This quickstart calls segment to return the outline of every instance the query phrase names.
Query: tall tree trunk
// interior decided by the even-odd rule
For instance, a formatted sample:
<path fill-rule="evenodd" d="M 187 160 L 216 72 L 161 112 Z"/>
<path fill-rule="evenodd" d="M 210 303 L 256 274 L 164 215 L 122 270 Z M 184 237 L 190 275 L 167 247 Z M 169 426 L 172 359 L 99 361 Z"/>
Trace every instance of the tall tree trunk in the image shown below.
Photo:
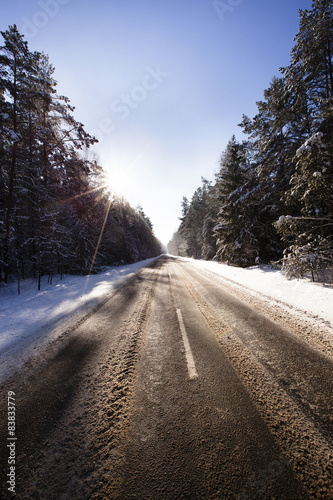
<path fill-rule="evenodd" d="M 12 152 L 11 165 L 9 177 L 8 197 L 7 202 L 6 222 L 5 227 L 4 255 L 4 260 L 5 274 L 4 279 L 5 283 L 8 283 L 9 269 L 9 262 L 10 238 L 11 220 L 13 204 L 14 186 L 15 176 L 16 172 L 17 152 L 17 145 L 16 138 L 15 136 Z M 17 88 L 16 67 L 14 67 L 13 94 L 13 130 L 14 134 L 17 134 Z"/>
<path fill-rule="evenodd" d="M 16 168 L 17 146 L 15 142 L 13 149 L 11 165 L 9 181 L 8 197 L 7 204 L 6 222 L 5 229 L 4 254 L 4 262 L 5 274 L 4 279 L 5 283 L 8 283 L 9 269 L 9 259 L 10 243 L 11 220 L 13 204 L 14 183 Z"/>
<path fill-rule="evenodd" d="M 330 85 L 331 87 L 330 92 L 330 96 L 329 97 L 333 98 L 333 73 L 332 62 L 331 47 L 330 42 L 331 41 L 327 40 L 327 44 L 328 60 L 329 75 L 330 79 Z"/>

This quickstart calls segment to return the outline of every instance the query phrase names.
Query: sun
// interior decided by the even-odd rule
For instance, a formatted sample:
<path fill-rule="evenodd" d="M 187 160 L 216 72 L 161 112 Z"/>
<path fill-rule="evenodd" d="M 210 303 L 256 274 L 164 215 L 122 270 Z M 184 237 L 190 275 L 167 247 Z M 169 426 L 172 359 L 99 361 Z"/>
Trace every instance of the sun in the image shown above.
<path fill-rule="evenodd" d="M 111 193 L 116 196 L 122 197 L 132 204 L 136 204 L 140 203 L 137 198 L 143 182 L 143 177 L 147 172 L 147 166 L 143 164 L 144 155 L 149 147 L 149 146 L 132 155 L 126 150 L 119 152 L 117 148 L 109 148 L 101 155 L 101 163 L 103 166 L 105 188 Z"/>
<path fill-rule="evenodd" d="M 106 166 L 104 170 L 102 181 L 105 188 L 110 193 L 114 196 L 124 198 L 130 202 L 135 198 L 136 189 L 135 188 L 135 177 L 134 173 L 131 168 L 124 168 L 112 166 Z"/>
<path fill-rule="evenodd" d="M 104 173 L 103 177 L 103 181 L 107 190 L 115 194 L 120 195 L 125 195 L 126 191 L 128 187 L 128 180 L 126 174 L 120 170 L 115 168 L 108 168 Z"/>

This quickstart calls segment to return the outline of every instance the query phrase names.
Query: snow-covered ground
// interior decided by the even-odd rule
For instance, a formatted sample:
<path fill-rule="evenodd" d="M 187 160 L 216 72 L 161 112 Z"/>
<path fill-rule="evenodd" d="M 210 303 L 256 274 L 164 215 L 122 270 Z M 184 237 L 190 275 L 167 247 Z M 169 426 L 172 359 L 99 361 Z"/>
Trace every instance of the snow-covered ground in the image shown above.
<path fill-rule="evenodd" d="M 256 292 L 262 296 L 271 300 L 276 301 L 282 306 L 299 311 L 303 311 L 314 318 L 320 318 L 329 323 L 333 326 L 333 288 L 319 283 L 315 283 L 305 279 L 298 280 L 296 279 L 288 280 L 281 271 L 275 269 L 271 266 L 257 266 L 245 269 L 226 265 L 210 261 L 204 261 L 187 258 L 181 258 L 181 259 L 218 276 L 242 287 Z"/>
<path fill-rule="evenodd" d="M 155 259 L 150 259 L 131 265 L 110 268 L 104 273 L 88 277 L 78 276 L 65 276 L 63 280 L 55 277 L 52 285 L 47 284 L 47 280 L 43 281 L 41 291 L 37 291 L 36 281 L 30 280 L 24 281 L 21 286 L 21 295 L 17 295 L 17 285 L 13 284 L 0 289 L 0 379 L 9 375 L 18 368 L 33 353 L 37 353 L 39 349 L 58 337 L 67 329 L 73 326 L 91 311 L 104 297 L 112 295 L 116 287 Z M 204 270 L 245 289 L 264 297 L 269 300 L 292 310 L 303 311 L 314 318 L 322 319 L 333 326 L 333 289 L 307 280 L 287 280 L 281 271 L 275 270 L 269 266 L 261 266 L 243 269 L 216 263 L 185 258 L 180 258 Z"/>
<path fill-rule="evenodd" d="M 58 276 L 53 279 L 52 285 L 48 284 L 46 278 L 42 282 L 41 291 L 37 290 L 36 280 L 26 280 L 21 283 L 21 294 L 17 295 L 17 284 L 14 283 L 0 289 L 0 380 L 9 375 L 20 367 L 32 353 L 36 353 L 42 346 L 55 339 L 67 329 L 75 325 L 78 321 L 89 313 L 105 296 L 112 295 L 117 287 L 155 259 L 149 259 L 135 264 L 117 267 L 111 267 L 104 273 L 87 277 L 66 275 L 61 281 Z"/>

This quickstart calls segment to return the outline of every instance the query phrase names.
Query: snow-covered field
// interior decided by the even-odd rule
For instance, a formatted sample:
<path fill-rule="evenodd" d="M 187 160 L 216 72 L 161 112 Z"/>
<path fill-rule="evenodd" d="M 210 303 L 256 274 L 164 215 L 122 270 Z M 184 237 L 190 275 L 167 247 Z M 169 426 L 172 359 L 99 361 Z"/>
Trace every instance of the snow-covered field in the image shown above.
<path fill-rule="evenodd" d="M 319 283 L 315 283 L 305 279 L 298 280 L 296 279 L 288 280 L 281 271 L 275 269 L 270 265 L 258 266 L 244 269 L 210 261 L 204 261 L 187 258 L 181 258 L 181 259 L 205 270 L 242 287 L 255 292 L 262 296 L 278 303 L 290 310 L 295 310 L 306 313 L 310 317 L 321 319 L 330 323 L 333 328 L 333 288 Z"/>
<path fill-rule="evenodd" d="M 117 287 L 155 259 L 150 259 L 131 265 L 110 268 L 104 273 L 88 277 L 78 276 L 65 276 L 63 280 L 54 277 L 52 286 L 43 281 L 41 291 L 37 291 L 36 281 L 30 280 L 24 281 L 21 286 L 21 295 L 17 295 L 17 286 L 13 284 L 0 289 L 0 379 L 9 375 L 18 368 L 30 355 L 61 335 L 65 330 L 73 326 L 86 315 L 104 298 L 112 295 Z M 275 270 L 268 266 L 261 266 L 245 269 L 237 268 L 212 262 L 181 258 L 204 270 L 245 289 L 291 310 L 305 313 L 313 318 L 321 319 L 333 325 L 333 289 L 307 280 L 287 280 L 281 271 Z"/>
<path fill-rule="evenodd" d="M 116 288 L 144 267 L 156 259 L 149 259 L 135 264 L 117 267 L 110 267 L 106 272 L 88 277 L 67 275 L 61 280 L 55 276 L 52 286 L 47 283 L 47 276 L 42 282 L 41 291 L 37 290 L 36 280 L 26 280 L 21 283 L 21 294 L 17 295 L 17 285 L 14 283 L 0 289 L 0 380 L 19 368 L 28 357 L 50 341 L 54 340 L 67 329 L 75 325 L 78 321 L 89 313 L 105 296 L 113 294 Z"/>

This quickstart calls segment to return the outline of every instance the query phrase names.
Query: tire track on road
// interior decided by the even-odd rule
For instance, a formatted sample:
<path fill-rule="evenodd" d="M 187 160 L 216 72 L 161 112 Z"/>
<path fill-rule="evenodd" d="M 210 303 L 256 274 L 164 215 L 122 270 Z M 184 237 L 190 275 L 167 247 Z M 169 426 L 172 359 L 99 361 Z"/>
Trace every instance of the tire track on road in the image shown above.
<path fill-rule="evenodd" d="M 242 301 L 260 313 L 265 315 L 303 340 L 324 354 L 333 357 L 333 332 L 332 327 L 328 322 L 303 311 L 294 308 L 285 302 L 256 291 L 227 278 L 217 275 L 210 271 L 198 268 L 189 263 L 193 270 L 204 278 L 208 277 L 214 283 Z"/>
<path fill-rule="evenodd" d="M 232 317 L 222 319 L 203 296 L 198 292 L 198 288 L 193 285 L 179 265 L 174 265 L 176 271 L 191 295 L 212 330 L 219 339 L 219 344 L 233 364 L 243 383 L 248 389 L 256 405 L 273 434 L 280 444 L 286 456 L 290 461 L 297 476 L 308 490 L 310 497 L 314 498 L 333 499 L 333 450 L 332 445 L 318 430 L 312 421 L 307 418 L 297 403 L 285 391 L 241 340 L 237 334 Z"/>
<path fill-rule="evenodd" d="M 117 294 L 102 305 L 76 329 L 55 356 L 33 371 L 29 368 L 29 379 L 25 380 L 24 372 L 19 373 L 19 377 L 10 381 L 11 387 L 17 387 L 18 429 L 18 461 L 17 498 L 47 498 L 51 499 L 68 498 L 75 499 L 108 497 L 100 492 L 105 488 L 110 489 L 115 480 L 111 474 L 118 459 L 117 443 L 129 419 L 132 386 L 150 312 L 151 302 L 160 263 L 141 272 Z M 83 358 L 81 346 L 87 348 Z M 73 358 L 74 346 L 78 355 Z M 64 362 L 68 368 L 67 372 L 63 370 Z M 24 429 L 30 430 L 26 436 Z"/>

